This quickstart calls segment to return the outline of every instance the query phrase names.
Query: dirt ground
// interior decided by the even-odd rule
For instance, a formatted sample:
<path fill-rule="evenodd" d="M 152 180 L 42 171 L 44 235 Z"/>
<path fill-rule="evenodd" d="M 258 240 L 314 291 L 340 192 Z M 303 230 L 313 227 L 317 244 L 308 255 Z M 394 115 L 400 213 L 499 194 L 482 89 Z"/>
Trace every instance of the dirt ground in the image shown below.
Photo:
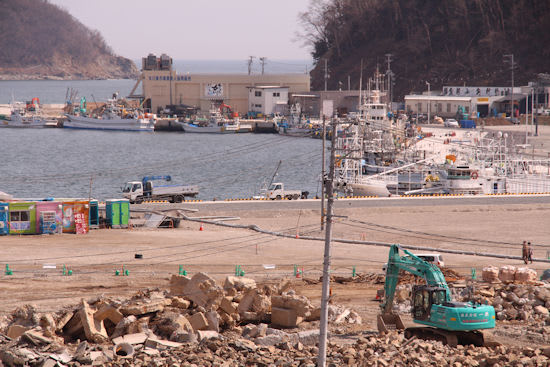
<path fill-rule="evenodd" d="M 234 273 L 236 265 L 241 265 L 247 276 L 266 282 L 285 277 L 293 277 L 294 265 L 303 270 L 306 279 L 318 279 L 321 274 L 324 242 L 299 239 L 300 235 L 325 236 L 320 230 L 318 210 L 253 210 L 233 212 L 229 203 L 223 211 L 212 212 L 200 211 L 196 215 L 239 215 L 238 223 L 254 224 L 269 230 L 286 232 L 297 238 L 281 238 L 242 229 L 232 229 L 206 224 L 201 232 L 197 222 L 182 221 L 178 229 L 109 229 L 93 230 L 87 235 L 8 236 L 0 238 L 1 259 L 15 274 L 8 276 L 1 273 L 0 292 L 0 314 L 5 314 L 26 303 L 32 303 L 41 311 L 57 311 L 61 306 L 76 304 L 81 298 L 89 299 L 105 295 L 114 297 L 131 295 L 146 287 L 167 289 L 170 275 L 178 273 L 180 264 L 190 275 L 202 270 L 221 280 Z M 336 210 L 337 218 L 332 237 L 427 246 L 444 249 L 460 248 L 501 254 L 520 255 L 522 240 L 530 240 L 534 245 L 535 258 L 547 258 L 550 204 L 519 204 L 515 205 L 423 206 L 383 207 Z M 350 277 L 354 266 L 357 273 L 373 272 L 382 274 L 381 267 L 387 259 L 388 248 L 334 242 L 332 246 L 332 273 Z M 383 286 L 368 283 L 332 284 L 333 302 L 356 310 L 363 317 L 365 330 L 375 329 L 375 316 L 378 312 L 378 302 L 374 301 L 376 290 Z M 481 275 L 481 268 L 488 265 L 523 265 L 522 261 L 444 254 L 445 265 L 465 275 L 470 275 L 472 267 Z M 294 289 L 319 303 L 321 291 L 320 284 L 310 284 L 294 277 Z M 540 274 L 548 267 L 547 263 L 535 262 L 529 265 Z M 71 276 L 62 276 L 63 265 L 74 272 Z M 123 268 L 129 271 L 129 276 L 114 275 Z"/>

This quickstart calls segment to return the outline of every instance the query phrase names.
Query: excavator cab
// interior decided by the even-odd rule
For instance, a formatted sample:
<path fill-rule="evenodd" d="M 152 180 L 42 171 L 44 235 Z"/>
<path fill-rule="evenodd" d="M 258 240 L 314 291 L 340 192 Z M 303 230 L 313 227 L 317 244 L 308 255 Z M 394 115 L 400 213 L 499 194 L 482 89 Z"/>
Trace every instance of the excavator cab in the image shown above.
<path fill-rule="evenodd" d="M 446 291 L 444 288 L 436 287 L 432 287 L 424 285 L 414 285 L 412 294 L 413 302 L 413 316 L 415 320 L 428 320 L 430 317 L 431 309 L 433 304 L 441 305 L 446 302 Z"/>

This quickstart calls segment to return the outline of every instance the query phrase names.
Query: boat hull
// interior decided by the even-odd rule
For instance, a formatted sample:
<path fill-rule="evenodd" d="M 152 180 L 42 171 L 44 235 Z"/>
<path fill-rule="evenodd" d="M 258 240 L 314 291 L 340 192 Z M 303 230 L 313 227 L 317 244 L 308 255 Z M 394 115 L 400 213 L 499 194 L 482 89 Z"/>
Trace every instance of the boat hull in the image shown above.
<path fill-rule="evenodd" d="M 63 127 L 73 129 L 96 130 L 121 131 L 148 132 L 154 132 L 154 124 L 150 122 L 143 122 L 139 120 L 131 119 L 98 119 L 76 116 L 67 116 L 68 120 L 64 122 Z"/>
<path fill-rule="evenodd" d="M 7 128 L 44 128 L 46 123 L 44 120 L 34 120 L 31 122 L 25 122 L 6 120 L 0 120 L 0 127 Z"/>
<path fill-rule="evenodd" d="M 221 127 L 219 126 L 199 126 L 186 123 L 182 123 L 183 128 L 185 133 L 207 133 L 205 134 L 221 133 Z"/>
<path fill-rule="evenodd" d="M 355 183 L 349 184 L 352 189 L 353 196 L 370 196 L 387 197 L 391 196 L 386 184 L 383 182 L 372 181 L 374 182 Z"/>

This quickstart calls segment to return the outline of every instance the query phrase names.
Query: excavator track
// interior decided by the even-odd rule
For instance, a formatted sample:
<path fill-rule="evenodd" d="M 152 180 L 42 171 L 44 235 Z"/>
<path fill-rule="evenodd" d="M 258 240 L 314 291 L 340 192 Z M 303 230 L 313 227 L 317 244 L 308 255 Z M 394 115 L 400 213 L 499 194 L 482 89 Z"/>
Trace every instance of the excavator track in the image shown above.
<path fill-rule="evenodd" d="M 456 347 L 458 345 L 472 345 L 480 347 L 485 346 L 485 341 L 484 334 L 479 331 L 452 331 L 428 327 L 410 327 L 405 329 L 404 334 L 405 338 L 408 339 L 414 337 L 425 340 L 435 340 L 440 341 L 452 347 Z"/>

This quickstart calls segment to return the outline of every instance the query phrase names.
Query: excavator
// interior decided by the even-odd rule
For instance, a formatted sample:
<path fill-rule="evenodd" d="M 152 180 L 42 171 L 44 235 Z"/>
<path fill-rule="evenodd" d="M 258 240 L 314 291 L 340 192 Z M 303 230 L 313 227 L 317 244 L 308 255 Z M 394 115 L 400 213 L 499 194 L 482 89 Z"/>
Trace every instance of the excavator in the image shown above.
<path fill-rule="evenodd" d="M 472 344 L 476 346 L 485 346 L 483 329 L 491 329 L 495 327 L 495 311 L 492 306 L 465 302 L 457 302 L 452 299 L 450 290 L 443 274 L 438 266 L 422 259 L 394 243 L 390 248 L 384 288 L 384 299 L 381 305 L 382 312 L 377 316 L 377 325 L 379 332 L 384 333 L 391 329 L 404 330 L 404 336 L 408 339 L 414 337 L 431 340 L 439 340 L 451 346 Z M 426 284 L 414 285 L 412 291 L 412 315 L 414 323 L 426 326 L 409 327 L 405 329 L 403 322 L 400 316 L 392 311 L 399 270 L 408 272 L 424 279 Z M 399 250 L 403 251 L 405 255 L 400 256 Z"/>

